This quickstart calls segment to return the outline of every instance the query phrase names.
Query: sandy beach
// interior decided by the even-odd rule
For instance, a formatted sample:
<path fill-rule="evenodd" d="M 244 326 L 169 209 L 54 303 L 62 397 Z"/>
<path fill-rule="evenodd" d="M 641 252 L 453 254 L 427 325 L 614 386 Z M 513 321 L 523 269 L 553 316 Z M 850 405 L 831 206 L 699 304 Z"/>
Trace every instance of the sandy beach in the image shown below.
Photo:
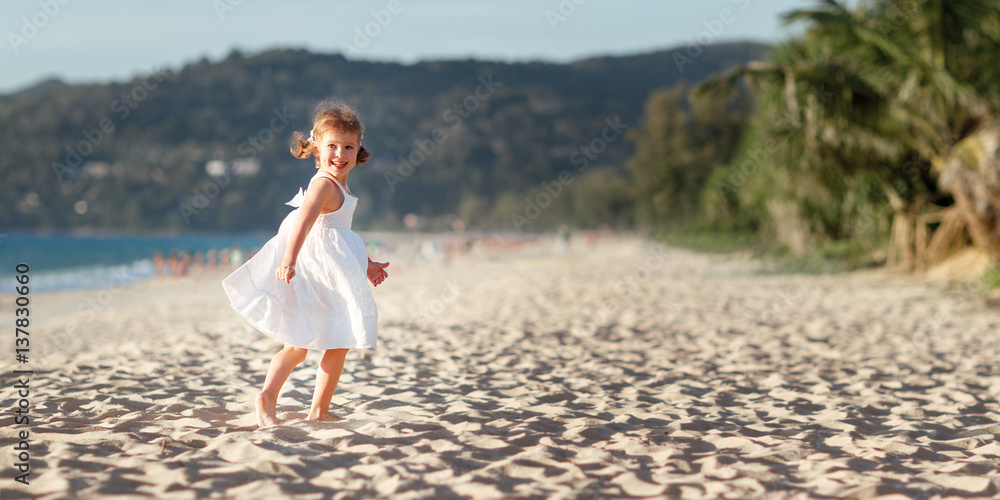
<path fill-rule="evenodd" d="M 225 273 L 148 281 L 113 289 L 32 294 L 32 362 L 15 366 L 12 351 L 3 356 L 0 497 L 7 498 L 478 498 L 968 498 L 1000 495 L 1000 312 L 978 295 L 947 290 L 881 270 L 821 276 L 768 274 L 746 256 L 704 256 L 621 236 L 590 244 L 580 238 L 563 255 L 549 240 L 508 251 L 490 250 L 436 262 L 388 256 L 390 279 L 374 291 L 380 312 L 379 349 L 350 352 L 331 410 L 344 420 L 330 423 L 306 422 L 319 353 L 314 351 L 292 374 L 277 405 L 282 425 L 256 430 L 252 403 L 277 344 L 251 329 L 232 311 L 219 283 Z M 30 425 L 14 425 L 12 415 L 20 399 L 14 369 L 30 369 Z M 18 431 L 30 430 L 30 485 L 16 483 Z M 12 350 L 13 303 L 8 296 L 0 310 Z"/>

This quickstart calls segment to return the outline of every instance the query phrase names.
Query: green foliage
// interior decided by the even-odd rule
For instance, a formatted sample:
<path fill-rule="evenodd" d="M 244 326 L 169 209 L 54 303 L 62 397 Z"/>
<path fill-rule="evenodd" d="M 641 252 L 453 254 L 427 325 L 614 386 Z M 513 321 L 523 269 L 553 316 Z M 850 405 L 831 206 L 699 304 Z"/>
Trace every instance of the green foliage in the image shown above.
<path fill-rule="evenodd" d="M 984 289 L 989 290 L 996 290 L 1000 289 L 1000 269 L 995 265 L 989 267 L 979 281 Z"/>
<path fill-rule="evenodd" d="M 597 169 L 584 172 L 571 186 L 570 201 L 573 216 L 586 227 L 593 228 L 607 226 L 619 229 L 632 227 L 634 223 L 635 205 L 632 190 L 632 180 L 622 173 L 614 169 Z"/>
<path fill-rule="evenodd" d="M 767 62 L 747 64 L 700 87 L 703 92 L 730 88 L 746 80 L 754 91 L 755 107 L 748 135 L 732 163 L 710 179 L 704 209 L 717 224 L 759 225 L 766 238 L 800 256 L 853 239 L 869 250 L 887 241 L 892 215 L 932 213 L 954 205 L 953 195 L 968 183 L 945 185 L 942 179 L 964 176 L 969 183 L 987 185 L 997 175 L 984 169 L 947 173 L 950 166 L 964 163 L 954 157 L 955 146 L 994 126 L 1000 107 L 1000 0 L 872 0 L 851 11 L 837 1 L 826 0 L 811 9 L 789 13 L 788 20 L 811 23 L 804 36 L 772 49 Z M 976 209 L 984 225 L 997 229 L 995 209 Z M 986 195 L 976 202 L 981 207 L 990 205 Z"/>
<path fill-rule="evenodd" d="M 6 181 L 0 185 L 0 227 L 15 229 L 62 229 L 81 226 L 134 230 L 273 230 L 290 208 L 283 204 L 313 175 L 313 161 L 291 158 L 287 142 L 293 131 L 309 131 L 315 103 L 334 96 L 358 108 L 368 126 L 365 141 L 374 159 L 351 174 L 350 184 L 362 200 L 355 223 L 359 229 L 399 228 L 402 217 L 411 212 L 429 220 L 463 219 L 469 229 L 511 229 L 511 214 L 524 210 L 524 199 L 570 168 L 578 178 L 558 202 L 566 206 L 545 211 L 531 226 L 546 229 L 548 221 L 582 226 L 630 224 L 624 191 L 614 193 L 592 189 L 601 178 L 611 190 L 622 190 L 621 169 L 633 152 L 627 140 L 610 143 L 584 176 L 571 161 L 571 155 L 600 136 L 607 118 L 637 124 L 645 98 L 655 89 L 673 84 L 681 78 L 668 51 L 633 56 L 596 58 L 568 64 L 491 62 L 471 60 L 425 62 L 409 65 L 348 60 L 339 55 L 320 55 L 298 50 L 274 50 L 251 56 L 235 53 L 220 62 L 202 61 L 160 74 L 154 89 L 143 89 L 144 78 L 97 85 L 69 85 L 51 80 L 17 93 L 0 96 L 0 173 Z M 698 81 L 735 63 L 757 57 L 764 49 L 755 43 L 709 46 L 694 64 L 685 66 L 683 77 Z M 75 169 L 60 181 L 52 167 L 54 162 L 66 163 L 67 148 L 76 148 L 106 118 L 115 127 L 81 160 L 107 163 L 121 174 L 95 178 Z M 257 176 L 234 177 L 222 187 L 204 171 L 210 160 L 232 161 L 251 157 L 262 162 Z M 186 219 L 181 208 L 199 193 L 216 193 Z M 572 191 L 588 188 L 595 199 L 588 202 Z M 143 96 L 135 105 L 122 107 L 124 96 Z M 82 216 L 73 210 L 78 201 L 87 201 L 88 210 Z M 288 123 L 274 121 L 276 112 L 291 115 Z M 394 174 L 401 182 L 387 181 Z"/>
<path fill-rule="evenodd" d="M 676 247 L 704 253 L 712 253 L 725 254 L 748 251 L 755 251 L 761 244 L 759 235 L 754 232 L 731 230 L 720 230 L 700 225 L 659 230 L 653 233 L 653 237 Z"/>
<path fill-rule="evenodd" d="M 684 85 L 679 85 L 652 93 L 647 102 L 641 128 L 630 135 L 636 146 L 636 152 L 630 163 L 631 170 L 636 179 L 635 192 L 643 224 L 652 227 L 664 227 L 684 225 L 698 220 L 702 193 L 717 167 L 730 161 L 743 131 L 746 119 L 745 100 L 704 96 L 690 95 Z"/>
<path fill-rule="evenodd" d="M 779 274 L 833 274 L 882 265 L 885 263 L 885 247 L 874 246 L 862 241 L 847 239 L 822 244 L 802 254 L 792 254 L 787 247 L 773 248 L 760 247 L 759 255 L 764 272 Z"/>

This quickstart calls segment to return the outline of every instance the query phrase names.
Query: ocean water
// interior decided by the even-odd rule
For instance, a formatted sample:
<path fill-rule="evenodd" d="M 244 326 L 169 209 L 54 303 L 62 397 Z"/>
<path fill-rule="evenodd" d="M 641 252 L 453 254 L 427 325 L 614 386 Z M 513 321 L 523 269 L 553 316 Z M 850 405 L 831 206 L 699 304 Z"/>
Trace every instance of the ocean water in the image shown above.
<path fill-rule="evenodd" d="M 212 249 L 217 250 L 239 248 L 244 256 L 261 247 L 273 234 L 154 235 L 77 236 L 68 234 L 52 234 L 40 235 L 10 232 L 0 233 L 0 293 L 13 292 L 16 285 L 14 278 L 17 264 L 26 263 L 29 267 L 30 284 L 32 292 L 74 289 L 94 289 L 146 279 L 155 276 L 153 257 L 157 251 L 168 257 L 172 252 L 205 253 Z"/>

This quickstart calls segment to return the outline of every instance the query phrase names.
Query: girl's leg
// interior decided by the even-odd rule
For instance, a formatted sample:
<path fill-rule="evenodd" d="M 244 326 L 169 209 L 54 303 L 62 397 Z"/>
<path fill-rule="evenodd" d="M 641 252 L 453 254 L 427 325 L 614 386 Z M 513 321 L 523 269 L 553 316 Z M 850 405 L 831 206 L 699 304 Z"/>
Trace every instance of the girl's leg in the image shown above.
<path fill-rule="evenodd" d="M 262 392 L 255 399 L 256 414 L 258 427 L 263 427 L 277 424 L 276 409 L 276 403 L 281 389 L 294 367 L 303 361 L 309 350 L 287 345 L 275 355 L 269 365 Z"/>
<path fill-rule="evenodd" d="M 308 418 L 309 420 L 330 421 L 339 419 L 329 413 L 329 406 L 341 374 L 348 349 L 333 349 L 325 351 L 317 372 L 316 385 L 311 409 Z"/>

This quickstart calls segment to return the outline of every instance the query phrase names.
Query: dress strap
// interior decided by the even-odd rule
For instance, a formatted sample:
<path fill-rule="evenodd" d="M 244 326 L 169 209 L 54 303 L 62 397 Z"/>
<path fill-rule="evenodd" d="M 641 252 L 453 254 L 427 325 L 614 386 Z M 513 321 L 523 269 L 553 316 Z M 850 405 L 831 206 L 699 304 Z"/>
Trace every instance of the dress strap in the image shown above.
<path fill-rule="evenodd" d="M 337 179 L 327 172 L 320 170 L 315 176 L 321 176 L 328 179 L 332 181 L 344 192 L 345 196 L 354 196 L 348 192 L 345 186 L 340 183 Z"/>

